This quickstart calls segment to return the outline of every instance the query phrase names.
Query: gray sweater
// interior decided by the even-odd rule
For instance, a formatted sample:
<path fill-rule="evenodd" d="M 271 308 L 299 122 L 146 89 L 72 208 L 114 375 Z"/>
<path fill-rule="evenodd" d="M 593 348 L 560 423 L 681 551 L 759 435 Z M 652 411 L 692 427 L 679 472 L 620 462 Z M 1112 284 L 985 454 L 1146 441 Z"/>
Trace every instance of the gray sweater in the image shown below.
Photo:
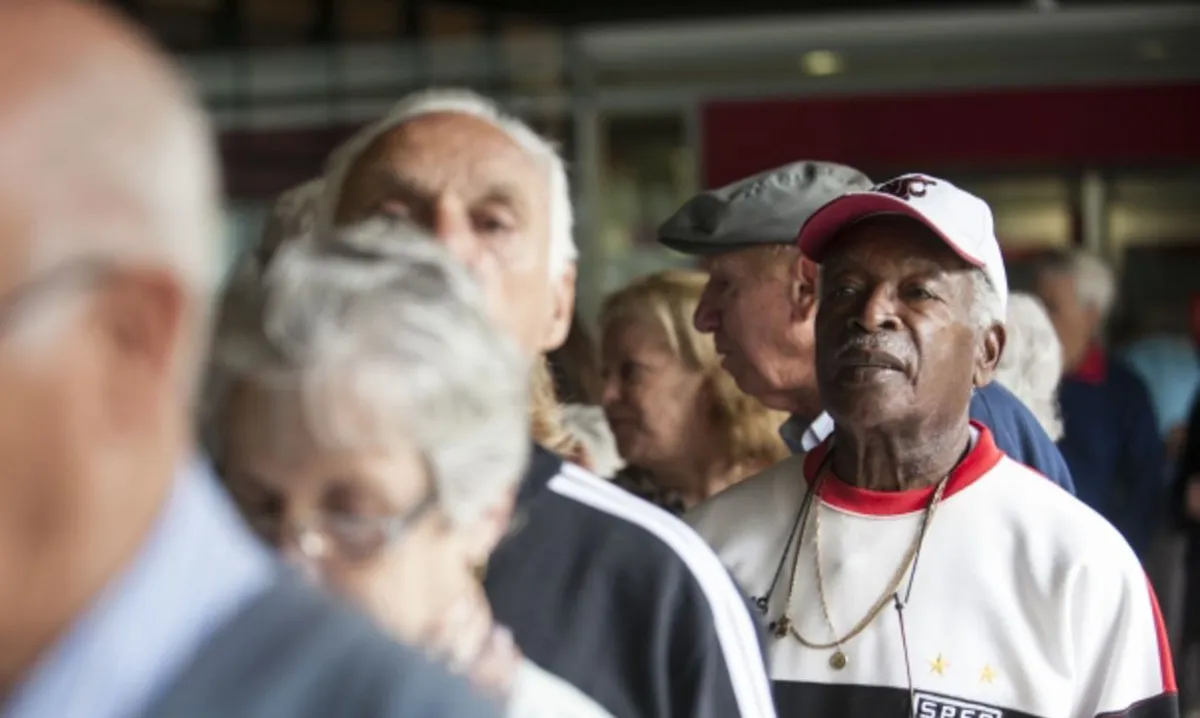
<path fill-rule="evenodd" d="M 415 650 L 393 643 L 361 615 L 310 588 L 292 576 L 284 576 L 213 635 L 169 688 L 142 718 L 479 718 L 499 715 L 498 710 L 487 705 L 464 684 L 425 660 Z"/>

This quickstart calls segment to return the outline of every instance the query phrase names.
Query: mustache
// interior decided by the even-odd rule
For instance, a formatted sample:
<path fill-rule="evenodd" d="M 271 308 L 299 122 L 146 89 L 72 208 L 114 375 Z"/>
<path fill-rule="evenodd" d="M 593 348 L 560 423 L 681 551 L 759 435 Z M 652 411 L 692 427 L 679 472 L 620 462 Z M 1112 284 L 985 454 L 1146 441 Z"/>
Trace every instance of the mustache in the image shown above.
<path fill-rule="evenodd" d="M 897 363 L 907 364 L 906 360 L 911 354 L 911 346 L 901 337 L 891 333 L 858 333 L 847 338 L 838 348 L 835 353 L 835 359 L 841 360 L 848 355 L 860 355 L 874 356 L 893 360 Z"/>

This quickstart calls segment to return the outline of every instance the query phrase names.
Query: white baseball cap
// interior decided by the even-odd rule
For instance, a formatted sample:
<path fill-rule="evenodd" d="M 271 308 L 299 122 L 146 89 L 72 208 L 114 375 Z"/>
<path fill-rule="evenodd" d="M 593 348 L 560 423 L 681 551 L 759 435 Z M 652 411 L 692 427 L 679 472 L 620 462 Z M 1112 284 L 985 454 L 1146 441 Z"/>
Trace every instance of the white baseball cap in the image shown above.
<path fill-rule="evenodd" d="M 800 229 L 797 240 L 800 250 L 813 261 L 820 263 L 830 242 L 843 228 L 871 216 L 889 214 L 907 216 L 920 222 L 933 232 L 968 263 L 982 270 L 990 282 L 1000 302 L 1002 313 L 1007 311 L 1008 282 L 1000 245 L 995 235 L 993 214 L 986 202 L 945 180 L 919 174 L 906 174 L 875 186 L 869 190 L 848 192 L 830 201 L 811 215 Z"/>

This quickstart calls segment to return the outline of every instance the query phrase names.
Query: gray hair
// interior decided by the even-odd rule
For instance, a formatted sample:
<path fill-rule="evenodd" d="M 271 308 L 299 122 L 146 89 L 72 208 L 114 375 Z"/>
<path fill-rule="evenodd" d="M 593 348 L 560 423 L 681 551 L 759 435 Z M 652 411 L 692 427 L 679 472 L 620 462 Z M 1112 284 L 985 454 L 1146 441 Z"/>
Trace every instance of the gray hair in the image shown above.
<path fill-rule="evenodd" d="M 432 89 L 410 94 L 401 100 L 380 120 L 364 128 L 336 149 L 330 156 L 326 169 L 325 189 L 318 216 L 319 227 L 331 227 L 348 171 L 361 154 L 380 137 L 410 120 L 430 114 L 447 113 L 467 115 L 484 121 L 500 129 L 535 160 L 546 168 L 549 185 L 549 220 L 550 232 L 549 265 L 552 278 L 559 278 L 578 257 L 573 235 L 573 210 L 565 164 L 556 147 L 520 120 L 502 111 L 495 102 L 469 90 L 457 89 Z"/>
<path fill-rule="evenodd" d="M 204 419 L 205 439 L 214 458 L 222 456 L 219 430 L 231 387 L 240 380 L 268 381 L 301 391 L 306 421 L 319 441 L 342 448 L 386 445 L 400 439 L 410 439 L 429 464 L 439 501 L 448 518 L 459 524 L 475 520 L 516 485 L 529 451 L 528 366 L 513 343 L 487 320 L 482 294 L 467 273 L 441 246 L 407 223 L 378 219 L 345 229 L 319 246 L 310 236 L 281 244 L 263 276 L 245 270 L 228 286 L 210 364 L 210 403 Z"/>
<path fill-rule="evenodd" d="M 1117 278 L 1111 267 L 1099 256 L 1083 250 L 1075 250 L 1068 252 L 1057 253 L 1038 263 L 1038 270 L 1069 275 L 1074 279 L 1076 293 L 1081 303 L 1096 310 L 1102 322 L 1107 320 L 1117 297 Z"/>
<path fill-rule="evenodd" d="M 999 296 L 991 281 L 982 269 L 972 269 L 971 276 L 973 287 L 972 295 L 973 299 L 970 314 L 972 325 L 978 330 L 983 331 L 996 324 L 1005 325 L 1005 318 Z"/>
<path fill-rule="evenodd" d="M 1063 368 L 1061 347 L 1057 334 L 1041 301 L 1032 295 L 1024 293 L 1013 293 L 1009 298 L 1006 345 L 996 370 L 995 380 L 1005 386 L 1030 409 L 1052 440 L 1056 441 L 1062 436 L 1063 428 L 1057 394 Z"/>
<path fill-rule="evenodd" d="M 272 205 L 253 258 L 262 266 L 267 266 L 271 257 L 283 242 L 309 236 L 315 231 L 317 214 L 324 187 L 323 178 L 314 178 L 282 192 Z"/>

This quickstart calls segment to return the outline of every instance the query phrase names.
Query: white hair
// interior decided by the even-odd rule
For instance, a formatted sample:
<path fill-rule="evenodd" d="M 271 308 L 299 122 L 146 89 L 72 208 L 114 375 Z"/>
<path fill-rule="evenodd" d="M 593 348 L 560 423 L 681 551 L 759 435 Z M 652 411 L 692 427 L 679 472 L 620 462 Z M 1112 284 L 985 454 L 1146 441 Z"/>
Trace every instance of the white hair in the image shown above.
<path fill-rule="evenodd" d="M 1075 281 L 1076 292 L 1083 303 L 1096 309 L 1102 319 L 1107 319 L 1116 300 L 1116 276 L 1107 263 L 1096 255 L 1077 250 L 1071 257 L 1071 271 Z"/>
<path fill-rule="evenodd" d="M 1015 293 L 1009 296 L 1006 345 L 996 369 L 995 380 L 1005 386 L 1030 409 L 1052 440 L 1056 441 L 1062 436 L 1063 428 L 1057 396 L 1057 391 L 1063 370 L 1061 346 L 1057 334 L 1041 301 L 1030 294 Z"/>
<path fill-rule="evenodd" d="M 480 119 L 498 128 L 546 169 L 549 186 L 549 223 L 550 231 L 549 266 L 552 278 L 559 278 L 578 257 L 573 235 L 573 212 L 566 166 L 556 147 L 529 127 L 526 123 L 502 111 L 495 102 L 469 90 L 457 89 L 432 89 L 411 94 L 401 100 L 380 120 L 364 128 L 331 153 L 326 169 L 325 190 L 318 217 L 320 227 L 331 227 L 347 174 L 360 155 L 381 136 L 409 121 L 422 116 L 441 113 L 461 114 Z"/>
<path fill-rule="evenodd" d="M 211 403 L 204 419 L 205 439 L 219 463 L 222 449 L 220 435 L 231 387 L 241 379 L 281 385 L 301 392 L 307 426 L 322 445 L 345 449 L 394 445 L 397 441 L 410 440 L 429 465 L 440 505 L 451 520 L 460 524 L 476 520 L 517 484 L 529 452 L 528 366 L 513 343 L 487 320 L 482 294 L 464 269 L 447 251 L 410 224 L 378 219 L 345 229 L 320 245 L 309 237 L 281 244 L 264 276 L 243 275 L 228 287 L 210 368 Z"/>
<path fill-rule="evenodd" d="M 1004 326 L 1005 319 L 998 293 L 986 273 L 980 269 L 973 269 L 971 273 L 973 288 L 973 299 L 970 314 L 972 325 L 977 329 L 983 331 L 997 324 Z"/>
<path fill-rule="evenodd" d="M 1069 275 L 1074 281 L 1076 294 L 1081 304 L 1097 311 L 1102 323 L 1108 318 L 1117 297 L 1117 280 L 1114 272 L 1104 260 L 1092 253 L 1082 250 L 1074 250 L 1069 252 L 1055 255 L 1040 264 L 1040 270 Z"/>

